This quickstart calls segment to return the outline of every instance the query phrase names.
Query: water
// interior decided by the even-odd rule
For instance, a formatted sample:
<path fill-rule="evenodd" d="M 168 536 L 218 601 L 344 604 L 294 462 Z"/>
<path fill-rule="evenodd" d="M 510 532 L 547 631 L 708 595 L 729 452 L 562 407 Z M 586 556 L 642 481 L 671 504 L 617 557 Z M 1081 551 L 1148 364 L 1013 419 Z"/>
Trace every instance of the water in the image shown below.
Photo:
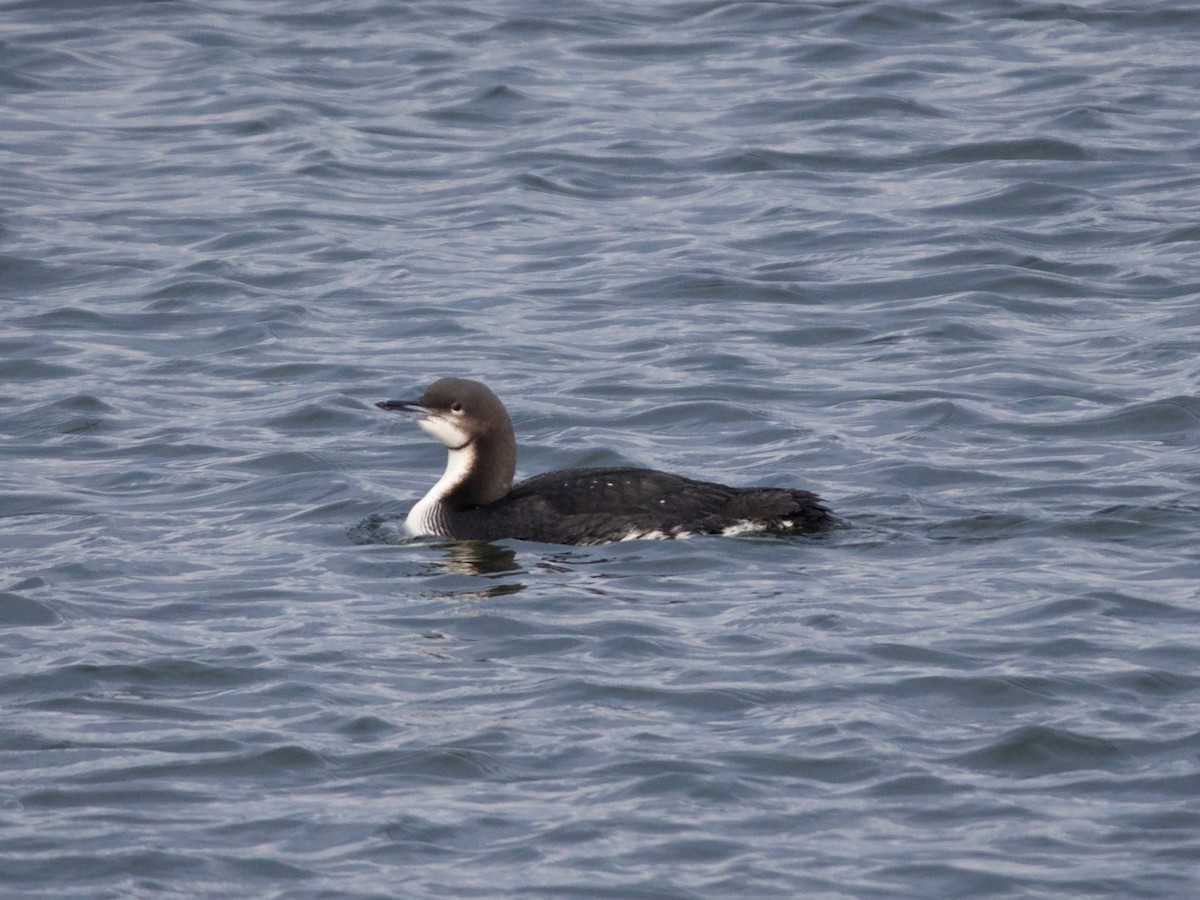
<path fill-rule="evenodd" d="M 0 9 L 0 372 L 0 880 L 9 896 L 622 897 L 1194 896 L 1200 873 L 1199 501 L 1200 220 L 1199 14 L 1185 3 L 950 3 L 70 3 L 30 0 Z M 602 547 L 361 543 L 363 522 L 404 512 L 441 471 L 442 449 L 371 405 L 450 373 L 482 378 L 509 403 L 521 440 L 520 475 L 573 465 L 648 464 L 700 478 L 817 489 L 852 526 L 821 538 L 640 542 Z"/>

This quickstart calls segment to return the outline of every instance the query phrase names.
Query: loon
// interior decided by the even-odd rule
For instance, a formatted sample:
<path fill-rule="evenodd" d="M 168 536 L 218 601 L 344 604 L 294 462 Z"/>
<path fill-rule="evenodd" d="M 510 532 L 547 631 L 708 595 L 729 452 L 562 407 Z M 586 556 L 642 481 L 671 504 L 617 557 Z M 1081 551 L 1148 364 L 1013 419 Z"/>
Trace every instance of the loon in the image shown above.
<path fill-rule="evenodd" d="M 498 397 L 483 383 L 461 378 L 443 378 L 431 384 L 417 401 L 377 401 L 376 407 L 404 414 L 448 449 L 448 462 L 443 476 L 405 518 L 405 529 L 410 537 L 439 536 L 463 540 L 517 539 L 556 544 L 592 544 L 641 538 L 680 538 L 703 534 L 800 533 L 822 530 L 836 523 L 832 514 L 816 495 L 805 490 L 757 487 L 741 488 L 700 481 L 646 468 L 578 468 L 545 473 L 513 485 L 517 444 L 509 415 Z"/>

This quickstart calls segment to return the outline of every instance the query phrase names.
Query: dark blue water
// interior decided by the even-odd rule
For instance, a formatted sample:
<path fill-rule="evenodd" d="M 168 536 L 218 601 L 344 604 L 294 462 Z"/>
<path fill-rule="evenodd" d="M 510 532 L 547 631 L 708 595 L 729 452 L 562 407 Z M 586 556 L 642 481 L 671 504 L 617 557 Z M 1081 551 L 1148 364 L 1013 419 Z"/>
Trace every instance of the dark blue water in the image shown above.
<path fill-rule="evenodd" d="M 1200 13 L 1187 2 L 475 3 L 311 2 L 87 3 L 33 0 L 0 6 L 0 879 L 6 897 L 82 897 L 1193 897 L 1200 881 L 1200 78 Z M 576 465 L 646 464 L 709 480 L 817 489 L 852 526 L 819 539 L 706 539 L 602 546 L 394 544 L 361 524 L 404 512 L 441 472 L 442 448 L 371 406 L 451 373 L 484 379 L 508 402 L 522 442 L 520 475 Z"/>

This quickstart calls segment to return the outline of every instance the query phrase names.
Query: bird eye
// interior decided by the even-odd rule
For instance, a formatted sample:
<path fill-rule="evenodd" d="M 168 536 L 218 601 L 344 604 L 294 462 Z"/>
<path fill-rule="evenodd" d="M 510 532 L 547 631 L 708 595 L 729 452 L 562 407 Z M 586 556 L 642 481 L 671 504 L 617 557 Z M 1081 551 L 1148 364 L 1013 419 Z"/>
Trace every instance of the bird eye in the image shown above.
<path fill-rule="evenodd" d="M 463 410 L 462 404 L 458 402 L 451 403 L 451 411 L 458 414 L 461 414 Z"/>

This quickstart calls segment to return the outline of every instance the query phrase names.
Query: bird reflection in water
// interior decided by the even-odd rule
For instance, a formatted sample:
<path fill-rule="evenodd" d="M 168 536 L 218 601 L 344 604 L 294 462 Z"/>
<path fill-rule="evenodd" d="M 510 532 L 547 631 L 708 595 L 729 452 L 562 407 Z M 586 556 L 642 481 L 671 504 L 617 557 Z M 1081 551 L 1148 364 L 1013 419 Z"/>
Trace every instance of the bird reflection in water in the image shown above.
<path fill-rule="evenodd" d="M 440 561 L 434 561 L 433 565 L 453 574 L 461 574 L 485 576 L 520 571 L 515 552 L 511 549 L 484 541 L 451 541 L 431 545 L 438 550 L 445 551 L 447 559 Z M 492 593 L 512 593 L 521 589 L 523 585 L 512 585 L 510 589 Z"/>

